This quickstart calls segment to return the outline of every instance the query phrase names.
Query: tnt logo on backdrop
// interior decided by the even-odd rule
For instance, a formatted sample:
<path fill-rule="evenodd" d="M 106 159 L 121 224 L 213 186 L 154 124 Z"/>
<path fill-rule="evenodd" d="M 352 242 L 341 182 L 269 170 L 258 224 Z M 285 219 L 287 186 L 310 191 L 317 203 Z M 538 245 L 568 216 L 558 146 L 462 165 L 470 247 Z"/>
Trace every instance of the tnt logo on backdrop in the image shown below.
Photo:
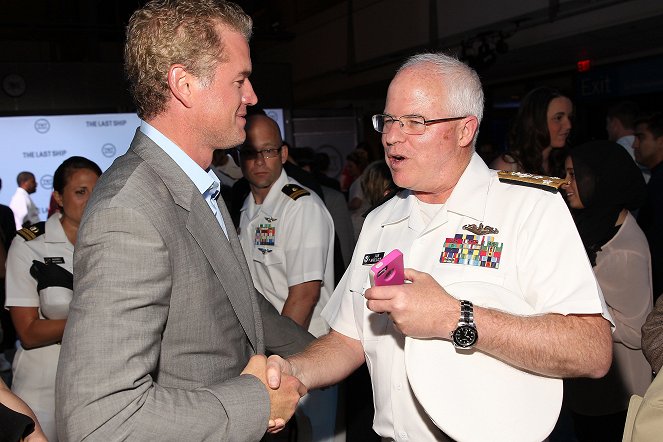
<path fill-rule="evenodd" d="M 47 133 L 50 129 L 50 124 L 48 120 L 42 118 L 35 121 L 34 126 L 35 129 L 38 133 L 43 134 Z"/>
<path fill-rule="evenodd" d="M 101 152 L 105 157 L 110 158 L 116 155 L 116 148 L 113 144 L 109 143 L 107 143 L 102 146 L 101 151 Z"/>
<path fill-rule="evenodd" d="M 45 175 L 43 175 L 40 179 L 39 183 L 40 183 L 41 188 L 51 190 L 53 187 L 53 176 L 49 174 Z"/>

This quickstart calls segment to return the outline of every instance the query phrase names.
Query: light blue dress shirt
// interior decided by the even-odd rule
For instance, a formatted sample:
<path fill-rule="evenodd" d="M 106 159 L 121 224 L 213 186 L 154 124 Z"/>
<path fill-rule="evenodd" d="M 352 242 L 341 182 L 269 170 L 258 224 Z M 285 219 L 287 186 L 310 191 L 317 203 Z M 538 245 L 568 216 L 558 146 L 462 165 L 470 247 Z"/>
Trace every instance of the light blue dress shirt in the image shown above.
<path fill-rule="evenodd" d="M 170 156 L 192 181 L 200 192 L 215 216 L 226 236 L 228 238 L 227 228 L 221 215 L 217 202 L 217 198 L 220 191 L 220 182 L 218 178 L 212 170 L 205 171 L 187 155 L 184 151 L 155 128 L 145 121 L 141 121 L 140 131 L 154 142 L 169 156 Z"/>

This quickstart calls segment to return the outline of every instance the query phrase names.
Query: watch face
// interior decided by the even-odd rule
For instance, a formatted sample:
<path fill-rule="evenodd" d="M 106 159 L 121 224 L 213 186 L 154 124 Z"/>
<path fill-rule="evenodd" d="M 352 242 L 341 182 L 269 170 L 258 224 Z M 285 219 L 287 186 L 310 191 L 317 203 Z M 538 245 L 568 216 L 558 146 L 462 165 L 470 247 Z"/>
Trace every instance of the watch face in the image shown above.
<path fill-rule="evenodd" d="M 478 338 L 478 334 L 476 328 L 469 325 L 463 325 L 456 328 L 453 334 L 453 340 L 456 346 L 463 348 L 468 348 L 474 345 Z"/>

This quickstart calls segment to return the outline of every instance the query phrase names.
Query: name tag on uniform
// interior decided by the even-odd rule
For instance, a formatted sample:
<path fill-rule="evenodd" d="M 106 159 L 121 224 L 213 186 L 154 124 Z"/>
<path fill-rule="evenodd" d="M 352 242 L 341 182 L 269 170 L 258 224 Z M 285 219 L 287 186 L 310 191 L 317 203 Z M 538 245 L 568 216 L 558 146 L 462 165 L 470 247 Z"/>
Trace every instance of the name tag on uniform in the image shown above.
<path fill-rule="evenodd" d="M 494 236 L 474 235 L 457 234 L 452 238 L 446 238 L 443 251 L 440 258 L 440 263 L 450 263 L 491 268 L 498 269 L 503 247 L 503 243 L 495 241 Z"/>
<path fill-rule="evenodd" d="M 65 262 L 64 258 L 62 257 L 46 257 L 45 256 L 44 261 L 46 264 L 64 264 Z"/>
<path fill-rule="evenodd" d="M 362 262 L 362 265 L 372 265 L 378 262 L 384 257 L 385 253 L 383 252 L 378 252 L 374 253 L 370 253 L 365 255 Z"/>

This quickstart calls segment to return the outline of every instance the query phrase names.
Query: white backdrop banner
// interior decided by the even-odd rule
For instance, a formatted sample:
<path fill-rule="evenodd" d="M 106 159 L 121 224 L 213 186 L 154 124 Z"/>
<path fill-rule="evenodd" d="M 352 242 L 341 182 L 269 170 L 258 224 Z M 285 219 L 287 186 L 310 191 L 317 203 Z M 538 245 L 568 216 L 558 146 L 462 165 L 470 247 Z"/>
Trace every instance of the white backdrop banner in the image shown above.
<path fill-rule="evenodd" d="M 35 175 L 38 187 L 36 192 L 30 196 L 40 210 L 40 218 L 45 221 L 52 190 L 52 178 L 57 167 L 66 159 L 75 155 L 85 157 L 97 163 L 104 172 L 109 167 L 115 158 L 126 152 L 140 122 L 136 114 L 94 114 L 90 115 L 10 117 L 0 118 L 0 177 L 2 181 L 2 189 L 0 193 L 0 203 L 8 205 L 17 188 L 16 177 L 20 171 L 29 171 Z"/>

